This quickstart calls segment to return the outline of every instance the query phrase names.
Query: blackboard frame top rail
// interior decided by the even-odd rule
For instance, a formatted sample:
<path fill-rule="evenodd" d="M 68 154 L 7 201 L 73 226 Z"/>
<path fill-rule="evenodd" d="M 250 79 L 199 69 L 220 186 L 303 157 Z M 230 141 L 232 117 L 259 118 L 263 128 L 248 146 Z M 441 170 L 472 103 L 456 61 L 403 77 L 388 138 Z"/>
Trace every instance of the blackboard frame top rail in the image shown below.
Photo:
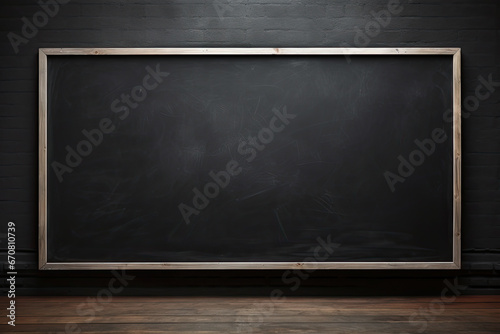
<path fill-rule="evenodd" d="M 292 270 L 296 269 L 313 270 L 378 270 L 382 269 L 395 270 L 419 270 L 423 269 L 446 270 L 453 270 L 460 269 L 459 264 L 452 262 L 69 262 L 53 263 L 49 262 L 39 266 L 41 270 L 156 270 L 160 269 L 179 270 L 250 270 L 254 269 L 269 270 Z"/>
<path fill-rule="evenodd" d="M 310 47 L 302 48 L 283 48 L 261 47 L 237 48 L 196 48 L 191 48 L 40 48 L 39 51 L 46 55 L 166 55 L 170 54 L 175 55 L 256 55 L 319 55 L 323 54 L 328 55 L 429 55 L 454 55 L 460 52 L 461 48 L 422 48 L 418 47 L 412 48 L 339 48 L 335 47 L 329 48 Z"/>

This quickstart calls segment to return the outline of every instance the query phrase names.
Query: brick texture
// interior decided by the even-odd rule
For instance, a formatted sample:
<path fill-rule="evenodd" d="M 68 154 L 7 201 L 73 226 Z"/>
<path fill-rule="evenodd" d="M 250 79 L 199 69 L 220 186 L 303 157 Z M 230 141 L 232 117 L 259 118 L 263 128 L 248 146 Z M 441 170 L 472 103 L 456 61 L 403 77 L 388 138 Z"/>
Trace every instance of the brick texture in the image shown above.
<path fill-rule="evenodd" d="M 348 45 L 354 47 L 461 47 L 463 54 L 462 96 L 474 96 L 480 76 L 500 82 L 500 3 L 496 0 L 401 0 L 392 14 L 381 24 L 376 24 L 376 16 L 386 12 L 392 0 L 303 0 L 299 1 L 277 0 L 239 1 L 219 0 L 130 1 L 112 0 L 74 0 L 59 6 L 54 16 L 44 22 L 37 0 L 2 1 L 0 8 L 0 178 L 0 257 L 4 263 L 6 247 L 5 233 L 7 221 L 14 220 L 19 228 L 17 247 L 26 270 L 20 272 L 20 290 L 30 294 L 38 289 L 70 294 L 99 285 L 90 277 L 103 277 L 96 273 L 61 273 L 56 281 L 50 273 L 36 272 L 37 233 L 37 179 L 38 91 L 37 52 L 40 47 L 204 47 L 228 46 L 237 47 L 335 47 Z M 463 235 L 464 271 L 450 273 L 410 272 L 368 272 L 364 273 L 342 272 L 344 279 L 338 280 L 336 272 L 322 272 L 314 275 L 307 283 L 316 287 L 350 284 L 346 277 L 357 276 L 356 283 L 365 290 L 371 287 L 381 292 L 380 283 L 375 286 L 369 282 L 386 277 L 388 292 L 394 284 L 394 277 L 401 277 L 401 290 L 411 277 L 412 284 L 428 285 L 429 280 L 434 280 L 438 286 L 445 276 L 464 275 L 473 287 L 467 292 L 500 291 L 499 279 L 492 279 L 498 272 L 500 260 L 500 87 L 463 121 Z M 215 286 L 240 285 L 262 287 L 269 283 L 268 276 L 279 283 L 280 272 L 234 273 L 218 272 Z M 155 273 L 156 280 L 139 280 L 136 286 L 139 290 L 153 284 L 159 289 L 164 284 L 160 278 L 180 286 L 187 275 L 193 285 L 203 286 L 207 272 Z M 9 32 L 22 37 L 23 17 L 28 21 L 39 20 L 39 30 L 16 47 L 9 42 Z M 41 0 L 40 3 L 53 3 L 55 0 Z"/>

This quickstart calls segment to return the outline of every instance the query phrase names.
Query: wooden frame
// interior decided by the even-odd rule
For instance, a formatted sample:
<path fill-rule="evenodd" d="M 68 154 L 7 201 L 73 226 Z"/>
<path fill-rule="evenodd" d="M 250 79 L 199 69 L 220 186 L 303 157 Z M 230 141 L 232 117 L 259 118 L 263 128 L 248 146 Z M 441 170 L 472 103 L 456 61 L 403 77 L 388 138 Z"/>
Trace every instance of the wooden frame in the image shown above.
<path fill-rule="evenodd" d="M 39 52 L 39 269 L 51 270 L 60 269 L 67 270 L 110 269 L 460 269 L 461 263 L 461 127 L 461 53 L 460 48 L 41 48 Z M 47 262 L 47 106 L 47 56 L 55 55 L 342 55 L 346 56 L 353 55 L 449 55 L 453 56 L 453 189 L 454 194 L 453 207 L 453 262 L 447 262 L 165 262 L 75 262 L 53 263 Z"/>

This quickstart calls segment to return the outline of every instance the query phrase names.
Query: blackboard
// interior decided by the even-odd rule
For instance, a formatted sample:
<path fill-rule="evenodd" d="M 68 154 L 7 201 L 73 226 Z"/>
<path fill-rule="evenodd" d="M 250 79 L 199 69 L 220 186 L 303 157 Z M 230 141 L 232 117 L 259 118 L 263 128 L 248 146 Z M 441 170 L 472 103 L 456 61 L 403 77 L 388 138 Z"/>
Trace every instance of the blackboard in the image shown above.
<path fill-rule="evenodd" d="M 171 269 L 388 268 L 460 268 L 460 54 L 459 49 L 40 49 L 40 269 Z"/>

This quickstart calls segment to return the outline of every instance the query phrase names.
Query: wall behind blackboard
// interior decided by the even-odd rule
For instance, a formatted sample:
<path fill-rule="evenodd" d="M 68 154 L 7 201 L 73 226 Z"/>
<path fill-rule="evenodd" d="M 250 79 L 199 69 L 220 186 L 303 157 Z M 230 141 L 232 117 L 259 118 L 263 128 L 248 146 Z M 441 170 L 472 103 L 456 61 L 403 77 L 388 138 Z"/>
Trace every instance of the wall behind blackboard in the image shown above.
<path fill-rule="evenodd" d="M 344 0 L 330 2 L 315 0 L 307 4 L 270 1 L 252 4 L 237 2 L 220 17 L 211 2 L 188 1 L 167 3 L 154 0 L 120 6 L 114 1 L 93 2 L 74 0 L 61 7 L 60 13 L 15 53 L 6 37 L 1 40 L 0 54 L 3 60 L 0 64 L 2 90 L 0 168 L 3 179 L 0 183 L 2 199 L 0 203 L 2 219 L 16 221 L 18 229 L 17 241 L 18 283 L 18 294 L 94 294 L 107 284 L 112 275 L 106 271 L 76 272 L 38 272 L 38 114 L 38 85 L 37 60 L 39 48 L 55 46 L 76 47 L 143 47 L 172 46 L 213 47 L 228 46 L 249 47 L 281 45 L 302 47 L 355 45 L 356 27 L 362 28 L 371 20 L 370 11 L 381 11 L 388 3 L 384 0 L 363 3 Z M 463 271 L 398 271 L 392 272 L 340 271 L 315 271 L 295 293 L 310 294 L 361 294 L 365 293 L 392 294 L 438 293 L 444 288 L 443 279 L 457 277 L 459 284 L 466 287 L 461 293 L 474 294 L 498 292 L 498 277 L 494 270 L 500 261 L 498 224 L 499 210 L 497 198 L 500 164 L 498 123 L 500 90 L 497 89 L 463 120 L 463 233 Z M 391 18 L 390 25 L 368 41 L 367 47 L 394 47 L 403 45 L 411 47 L 434 46 L 461 47 L 463 56 L 462 78 L 463 96 L 474 96 L 481 77 L 499 81 L 500 47 L 496 32 L 498 28 L 498 2 L 494 0 L 466 0 L 458 2 L 440 1 L 432 4 L 420 2 L 401 2 L 405 10 Z M 255 272 L 251 271 L 167 271 L 163 272 L 132 272 L 136 277 L 123 293 L 214 293 L 267 293 L 265 286 L 280 286 L 282 271 Z M 22 16 L 30 17 L 41 8 L 31 1 L 17 1 L 14 5 L 2 6 L 1 24 L 4 30 L 21 34 Z M 0 252 L 6 258 L 5 245 Z M 2 285 L 2 292 L 9 289 Z"/>

